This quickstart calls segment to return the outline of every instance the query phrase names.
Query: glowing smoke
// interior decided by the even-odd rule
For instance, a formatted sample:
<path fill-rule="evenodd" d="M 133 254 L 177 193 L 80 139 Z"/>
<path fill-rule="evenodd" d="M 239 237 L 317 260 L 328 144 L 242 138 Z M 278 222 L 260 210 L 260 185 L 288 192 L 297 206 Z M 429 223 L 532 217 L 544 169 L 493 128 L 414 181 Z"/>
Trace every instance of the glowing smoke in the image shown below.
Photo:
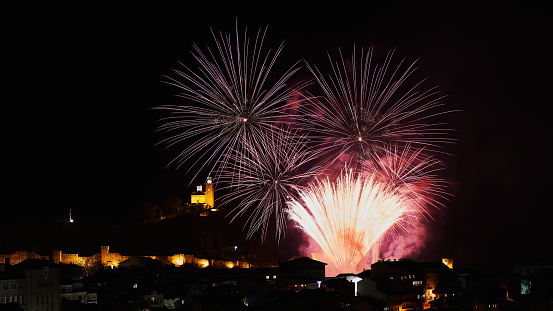
<path fill-rule="evenodd" d="M 424 247 L 427 236 L 427 232 L 426 227 L 420 225 L 408 227 L 406 231 L 395 235 L 391 238 L 383 240 L 380 250 L 383 258 L 401 259 L 406 258 L 415 258 L 419 256 Z"/>

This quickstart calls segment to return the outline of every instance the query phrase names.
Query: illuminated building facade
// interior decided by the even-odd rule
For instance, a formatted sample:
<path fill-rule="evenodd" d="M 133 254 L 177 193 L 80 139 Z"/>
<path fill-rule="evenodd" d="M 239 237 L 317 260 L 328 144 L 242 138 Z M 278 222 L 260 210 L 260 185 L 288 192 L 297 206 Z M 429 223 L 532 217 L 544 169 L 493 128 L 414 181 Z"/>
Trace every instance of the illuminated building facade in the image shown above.
<path fill-rule="evenodd" d="M 205 192 L 202 186 L 197 186 L 197 191 L 192 193 L 191 198 L 191 204 L 198 204 L 203 205 L 207 209 L 215 209 L 215 199 L 213 179 L 210 177 L 208 177 L 205 184 Z"/>
<path fill-rule="evenodd" d="M 423 263 L 425 271 L 424 284 L 424 308 L 426 309 L 431 308 L 432 304 L 435 304 L 436 300 L 441 299 L 442 304 L 446 302 L 450 303 L 454 298 L 456 290 L 458 289 L 458 284 L 457 275 L 453 270 L 453 259 L 449 258 L 443 258 L 441 262 L 437 261 Z"/>

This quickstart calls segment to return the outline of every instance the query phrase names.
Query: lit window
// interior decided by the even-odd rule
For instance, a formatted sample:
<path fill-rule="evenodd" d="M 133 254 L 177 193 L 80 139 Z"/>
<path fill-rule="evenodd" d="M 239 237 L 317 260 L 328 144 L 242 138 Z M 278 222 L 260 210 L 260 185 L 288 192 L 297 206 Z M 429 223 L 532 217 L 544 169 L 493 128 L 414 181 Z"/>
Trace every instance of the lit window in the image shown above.
<path fill-rule="evenodd" d="M 266 280 L 269 280 L 270 278 L 270 276 L 268 274 L 266 277 Z"/>
<path fill-rule="evenodd" d="M 135 283 L 133 286 L 133 288 L 136 288 L 134 289 L 138 288 L 138 284 Z"/>

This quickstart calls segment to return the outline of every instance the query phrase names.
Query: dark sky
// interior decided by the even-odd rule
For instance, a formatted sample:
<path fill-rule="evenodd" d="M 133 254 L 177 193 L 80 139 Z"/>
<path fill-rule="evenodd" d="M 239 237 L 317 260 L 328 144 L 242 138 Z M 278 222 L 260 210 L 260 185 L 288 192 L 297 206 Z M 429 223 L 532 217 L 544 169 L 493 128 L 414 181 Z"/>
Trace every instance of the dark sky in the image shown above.
<path fill-rule="evenodd" d="M 186 194 L 189 181 L 183 172 L 164 168 L 170 155 L 154 145 L 159 138 L 154 132 L 157 116 L 150 108 L 174 101 L 175 90 L 159 82 L 181 61 L 193 65 L 189 52 L 194 41 L 200 45 L 213 44 L 209 28 L 233 31 L 237 16 L 241 30 L 246 25 L 251 33 L 268 24 L 267 47 L 285 41 L 285 48 L 278 62 L 285 69 L 301 59 L 325 67 L 327 63 L 326 52 L 336 53 L 339 47 L 349 51 L 354 43 L 386 50 L 396 47 L 396 55 L 413 60 L 419 58 L 420 71 L 447 96 L 448 109 L 461 111 L 448 121 L 456 131 L 457 144 L 448 148 L 446 178 L 452 185 L 453 198 L 428 226 L 430 234 L 424 255 L 430 259 L 446 256 L 454 257 L 460 264 L 489 267 L 496 262 L 508 262 L 534 256 L 553 256 L 550 195 L 552 171 L 550 105 L 552 39 L 549 9 L 520 2 L 506 1 L 499 5 L 459 2 L 417 4 L 387 1 L 379 5 L 338 7 L 278 6 L 259 8 L 210 5 L 205 6 L 45 7 L 15 11 L 3 49 L 8 51 L 3 64 L 10 81 L 4 84 L 3 112 L 5 181 L 1 224 L 24 219 L 45 220 L 62 218 L 72 207 L 74 216 L 83 218 L 114 217 L 132 213 L 132 207 L 141 202 L 161 200 L 169 193 Z"/>

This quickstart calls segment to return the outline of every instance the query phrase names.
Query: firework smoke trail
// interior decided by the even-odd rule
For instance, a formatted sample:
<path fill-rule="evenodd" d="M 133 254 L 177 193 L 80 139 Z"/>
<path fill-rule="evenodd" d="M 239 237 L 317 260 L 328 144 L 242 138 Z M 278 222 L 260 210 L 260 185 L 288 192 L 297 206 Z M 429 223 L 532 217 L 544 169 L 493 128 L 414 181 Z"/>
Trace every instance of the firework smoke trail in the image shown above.
<path fill-rule="evenodd" d="M 416 210 L 408 198 L 389 185 L 381 182 L 374 176 L 356 174 L 350 169 L 345 169 L 334 183 L 327 178 L 314 183 L 305 191 L 300 194 L 300 200 L 293 200 L 289 203 L 288 210 L 289 217 L 293 220 L 309 235 L 317 242 L 327 256 L 340 272 L 354 272 L 356 267 L 379 238 L 393 227 L 404 222 L 409 222 L 416 217 Z"/>
<path fill-rule="evenodd" d="M 252 44 L 245 31 L 242 39 L 236 25 L 236 35 L 234 39 L 227 33 L 213 33 L 216 49 L 207 48 L 207 52 L 203 52 L 198 46 L 194 45 L 193 57 L 200 65 L 195 71 L 182 64 L 184 70 L 173 70 L 177 77 L 167 77 L 167 83 L 181 89 L 180 96 L 187 101 L 182 105 L 166 105 L 155 108 L 169 111 L 169 116 L 162 119 L 163 124 L 157 129 L 166 132 L 171 136 L 161 141 L 167 148 L 186 143 L 186 146 L 170 164 L 180 168 L 186 162 L 190 168 L 195 166 L 210 167 L 212 171 L 224 171 L 229 162 L 222 156 L 233 151 L 242 151 L 244 144 L 255 145 L 267 133 L 275 130 L 275 124 L 282 118 L 287 118 L 280 111 L 282 104 L 292 97 L 296 89 L 301 89 L 302 85 L 297 85 L 291 89 L 285 84 L 298 69 L 295 64 L 289 69 L 273 84 L 269 85 L 269 75 L 283 47 L 282 43 L 274 53 L 262 51 L 266 30 L 260 29 Z"/>
<path fill-rule="evenodd" d="M 297 197 L 297 193 L 303 189 L 303 183 L 318 174 L 318 166 L 307 165 L 315 156 L 307 147 L 307 143 L 304 137 L 298 136 L 296 132 L 291 132 L 282 130 L 269 132 L 256 144 L 246 143 L 243 150 L 235 150 L 230 154 L 227 171 L 221 173 L 221 180 L 227 183 L 234 190 L 220 199 L 225 202 L 238 201 L 238 206 L 233 209 L 230 214 L 234 214 L 231 221 L 251 211 L 246 224 L 249 238 L 257 231 L 261 229 L 261 239 L 265 238 L 270 220 L 273 216 L 275 223 L 275 238 L 279 240 L 285 227 L 286 213 L 286 202 Z M 240 178 L 235 178 L 236 171 L 240 171 Z"/>
<path fill-rule="evenodd" d="M 340 55 L 340 60 L 335 61 L 329 56 L 333 74 L 326 77 L 314 66 L 307 65 L 324 93 L 323 97 L 310 97 L 309 104 L 303 105 L 300 115 L 303 129 L 309 132 L 309 138 L 317 143 L 322 158 L 327 158 L 328 166 L 338 159 L 344 159 L 353 166 L 371 158 L 377 160 L 385 149 L 392 143 L 399 144 L 409 143 L 418 148 L 439 149 L 440 145 L 451 141 L 446 135 L 448 131 L 439 123 L 426 123 L 434 117 L 443 113 L 439 108 L 443 106 L 442 97 L 434 87 L 427 89 L 422 88 L 423 81 L 407 87 L 409 79 L 416 70 L 415 63 L 405 65 L 402 60 L 397 68 L 391 68 L 393 51 L 389 52 L 381 64 L 373 62 L 373 48 L 356 55 L 355 46 L 350 64 Z"/>

